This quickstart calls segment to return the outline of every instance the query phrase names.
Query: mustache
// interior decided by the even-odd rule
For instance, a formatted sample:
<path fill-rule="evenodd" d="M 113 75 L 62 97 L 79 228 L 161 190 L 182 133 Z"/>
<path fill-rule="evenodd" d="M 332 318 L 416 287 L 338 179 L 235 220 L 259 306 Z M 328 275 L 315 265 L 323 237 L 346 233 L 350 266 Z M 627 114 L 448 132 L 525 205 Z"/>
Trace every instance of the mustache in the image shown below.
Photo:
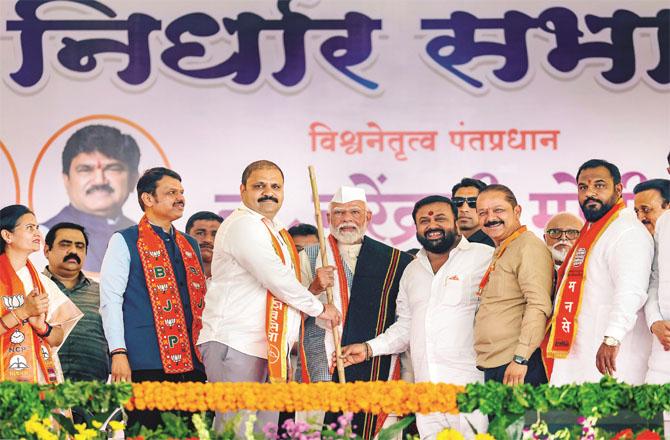
<path fill-rule="evenodd" d="M 114 189 L 108 184 L 101 184 L 99 185 L 95 185 L 91 186 L 87 191 L 86 189 L 86 194 L 89 195 L 93 193 L 93 192 L 102 191 L 106 192 L 110 194 L 114 192 Z"/>
<path fill-rule="evenodd" d="M 71 253 L 69 254 L 68 254 L 64 257 L 63 262 L 65 262 L 70 259 L 74 259 L 77 263 L 77 264 L 81 264 L 81 260 L 79 256 L 75 253 Z"/>
<path fill-rule="evenodd" d="M 427 238 L 427 235 L 433 232 L 441 232 L 443 236 L 442 238 L 446 235 L 446 231 L 444 229 L 438 228 L 431 228 L 433 229 L 429 229 L 424 232 L 423 236 Z"/>
<path fill-rule="evenodd" d="M 201 249 L 204 248 L 213 249 L 213 244 L 209 242 L 203 242 L 199 244 L 199 246 Z"/>
<path fill-rule="evenodd" d="M 587 203 L 591 202 L 595 202 L 601 205 L 605 205 L 604 204 L 601 200 L 591 197 L 587 197 L 584 201 L 582 205 L 582 206 L 586 206 Z"/>
<path fill-rule="evenodd" d="M 186 204 L 182 201 L 178 201 L 173 204 L 174 207 L 179 206 L 184 207 L 185 205 Z"/>
<path fill-rule="evenodd" d="M 344 228 L 353 228 L 357 231 L 359 230 L 358 226 L 354 223 L 350 222 L 345 222 L 341 224 L 337 227 L 338 231 L 340 231 Z"/>
<path fill-rule="evenodd" d="M 271 196 L 267 195 L 269 196 L 264 196 L 258 199 L 257 202 L 260 203 L 264 201 L 273 201 L 274 203 L 278 203 L 278 199 L 272 196 Z"/>
<path fill-rule="evenodd" d="M 491 227 L 496 226 L 504 223 L 500 220 L 493 220 L 495 221 L 490 221 L 485 223 L 484 226 L 487 227 Z"/>

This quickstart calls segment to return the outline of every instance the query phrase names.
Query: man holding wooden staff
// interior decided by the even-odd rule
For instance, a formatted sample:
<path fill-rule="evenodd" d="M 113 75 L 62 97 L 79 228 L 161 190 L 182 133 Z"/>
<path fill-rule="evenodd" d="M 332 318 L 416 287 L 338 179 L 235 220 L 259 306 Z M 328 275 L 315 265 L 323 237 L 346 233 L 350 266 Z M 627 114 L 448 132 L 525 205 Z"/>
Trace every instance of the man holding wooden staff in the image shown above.
<path fill-rule="evenodd" d="M 384 332 L 395 320 L 395 311 L 400 279 L 405 268 L 413 259 L 410 255 L 388 246 L 365 235 L 366 229 L 372 215 L 368 209 L 364 189 L 342 186 L 336 193 L 329 205 L 328 219 L 331 233 L 328 237 L 326 247 L 328 262 L 336 267 L 335 282 L 333 286 L 333 303 L 342 314 L 341 340 L 342 346 L 367 341 Z M 307 368 L 300 368 L 309 373 L 311 381 L 338 381 L 337 370 L 331 375 L 329 369 L 332 354 L 335 350 L 330 323 L 317 319 L 310 318 L 305 321 L 304 343 Z M 346 382 L 399 379 L 400 366 L 396 357 L 380 356 L 346 368 Z M 314 287 L 321 264 L 319 245 L 307 246 L 301 254 L 302 285 Z M 352 424 L 356 427 L 355 432 L 367 440 L 373 438 L 383 425 L 385 416 L 360 413 L 355 415 Z M 325 423 L 336 421 L 336 414 L 326 414 Z M 325 294 L 321 294 L 322 300 L 326 304 Z"/>
<path fill-rule="evenodd" d="M 211 280 L 202 317 L 203 326 L 198 343 L 209 382 L 287 382 L 289 375 L 288 359 L 291 345 L 297 340 L 301 319 L 300 312 L 339 325 L 340 314 L 334 306 L 322 303 L 299 282 L 300 269 L 295 245 L 287 231 L 274 220 L 283 203 L 284 177 L 280 168 L 271 161 L 262 160 L 251 163 L 243 172 L 240 190 L 242 204 L 222 224 L 215 237 Z M 256 424 L 258 433 L 267 422 L 277 423 L 278 414 L 274 412 L 259 412 Z M 327 287 L 333 283 L 332 268 L 325 268 L 316 276 L 321 287 Z M 217 413 L 215 425 L 219 431 L 223 428 L 223 415 Z"/>

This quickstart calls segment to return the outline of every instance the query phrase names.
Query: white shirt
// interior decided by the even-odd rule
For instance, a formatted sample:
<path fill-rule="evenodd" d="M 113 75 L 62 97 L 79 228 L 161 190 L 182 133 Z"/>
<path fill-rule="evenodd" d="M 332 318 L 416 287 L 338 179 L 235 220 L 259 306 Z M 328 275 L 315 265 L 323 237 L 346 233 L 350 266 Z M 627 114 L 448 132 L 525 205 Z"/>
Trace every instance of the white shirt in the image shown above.
<path fill-rule="evenodd" d="M 655 226 L 655 251 L 648 293 L 648 299 L 645 307 L 645 311 L 647 326 L 650 328 L 653 323 L 660 320 L 670 320 L 670 210 L 659 217 Z"/>
<path fill-rule="evenodd" d="M 311 316 L 319 316 L 325 307 L 296 278 L 288 247 L 279 233 L 281 226 L 267 220 L 269 226 L 280 245 L 285 259 L 284 264 L 275 251 L 263 216 L 242 205 L 223 222 L 216 235 L 212 263 L 212 278 L 208 288 L 202 317 L 203 327 L 198 340 L 198 344 L 210 341 L 216 341 L 227 345 L 240 352 L 262 358 L 267 358 L 267 338 L 265 324 L 267 290 L 271 291 L 278 299 L 290 306 L 288 317 L 288 343 L 297 340 L 300 316 L 296 309 Z"/>
<path fill-rule="evenodd" d="M 651 235 L 637 218 L 631 209 L 624 209 L 600 236 L 589 252 L 581 306 L 577 316 L 575 340 L 566 359 L 556 359 L 550 383 L 554 385 L 599 381 L 602 376 L 596 367 L 596 354 L 605 336 L 611 336 L 622 342 L 617 356 L 615 377 L 632 385 L 642 383 L 651 346 L 651 336 L 645 322 L 642 309 L 646 300 L 653 254 L 653 241 Z"/>
<path fill-rule="evenodd" d="M 655 252 L 648 293 L 649 297 L 645 306 L 646 324 L 649 329 L 654 322 L 661 320 L 670 320 L 670 211 L 660 216 L 655 225 Z M 652 334 L 652 352 L 649 359 L 645 383 L 662 384 L 670 382 L 670 352 L 666 352 L 656 336 Z"/>
<path fill-rule="evenodd" d="M 434 274 L 424 249 L 419 251 L 416 259 L 408 265 L 401 279 L 396 308 L 397 320 L 385 332 L 369 342 L 375 356 L 402 352 L 410 348 L 413 368 L 416 382 L 443 382 L 464 385 L 471 382 L 483 382 L 484 373 L 476 369 L 476 355 L 473 344 L 474 318 L 479 301 L 476 294 L 481 280 L 492 258 L 494 248 L 483 244 L 471 243 L 462 237 L 457 247 L 453 249 L 444 265 Z"/>

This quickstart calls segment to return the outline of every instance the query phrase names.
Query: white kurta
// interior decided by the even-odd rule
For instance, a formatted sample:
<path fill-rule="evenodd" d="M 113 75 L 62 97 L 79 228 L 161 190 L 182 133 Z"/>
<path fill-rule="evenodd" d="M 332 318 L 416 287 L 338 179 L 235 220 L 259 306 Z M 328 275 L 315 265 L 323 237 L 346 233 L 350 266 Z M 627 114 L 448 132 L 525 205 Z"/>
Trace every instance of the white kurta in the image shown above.
<path fill-rule="evenodd" d="M 288 347 L 297 340 L 300 321 L 299 310 L 311 316 L 318 316 L 323 310 L 323 306 L 296 278 L 289 250 L 279 234 L 281 226 L 271 222 L 270 229 L 280 245 L 285 259 L 283 264 L 273 247 L 272 240 L 264 223 L 263 216 L 242 205 L 220 225 L 215 239 L 212 266 L 212 278 L 209 285 L 202 317 L 203 327 L 199 335 L 198 344 L 215 341 L 225 344 L 240 352 L 261 358 L 266 358 L 268 350 L 265 319 L 268 288 L 280 300 L 289 305 L 288 334 Z"/>
<path fill-rule="evenodd" d="M 424 249 L 417 254 L 417 259 L 408 265 L 401 279 L 397 303 L 397 321 L 381 335 L 369 342 L 374 355 L 398 353 L 410 348 L 416 382 L 442 382 L 461 385 L 484 381 L 484 373 L 476 369 L 476 355 L 473 344 L 474 330 L 474 317 L 480 300 L 476 294 L 480 282 L 491 260 L 494 249 L 489 246 L 469 242 L 463 237 L 457 247 L 452 250 L 446 263 L 434 274 Z M 472 436 L 466 418 L 481 432 L 485 432 L 487 424 L 486 418 L 479 413 L 459 415 L 434 414 L 418 415 L 417 420 L 421 438 L 434 438 L 440 430 L 450 426 Z"/>
<path fill-rule="evenodd" d="M 599 381 L 602 376 L 596 367 L 596 354 L 606 335 L 621 340 L 614 377 L 630 384 L 643 384 L 651 343 L 651 337 L 644 318 L 643 307 L 646 299 L 653 253 L 653 240 L 646 228 L 639 222 L 631 209 L 624 209 L 601 235 L 589 253 L 581 305 L 577 320 L 577 332 L 570 353 L 566 359 L 556 359 L 550 383 L 554 385 Z"/>
<path fill-rule="evenodd" d="M 670 210 L 657 219 L 655 230 L 655 253 L 649 289 L 649 297 L 645 306 L 645 312 L 648 329 L 655 322 L 661 320 L 670 320 Z M 652 350 L 648 364 L 648 368 L 645 383 L 664 384 L 670 382 L 670 352 L 665 351 L 657 338 L 653 335 Z"/>

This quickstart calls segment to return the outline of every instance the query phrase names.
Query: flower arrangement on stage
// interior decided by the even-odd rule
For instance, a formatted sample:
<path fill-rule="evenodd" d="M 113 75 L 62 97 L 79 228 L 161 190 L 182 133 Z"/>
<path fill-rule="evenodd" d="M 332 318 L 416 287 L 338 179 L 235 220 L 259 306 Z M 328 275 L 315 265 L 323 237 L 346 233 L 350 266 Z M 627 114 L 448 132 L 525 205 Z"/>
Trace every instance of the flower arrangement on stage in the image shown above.
<path fill-rule="evenodd" d="M 0 438 L 21 438 L 60 439 L 67 433 L 76 440 L 102 438 L 116 430 L 124 429 L 126 435 L 138 435 L 147 438 L 182 438 L 195 437 L 209 440 L 223 437 L 210 431 L 209 411 L 238 411 L 242 409 L 287 411 L 316 410 L 405 414 L 439 412 L 451 413 L 479 411 L 493 416 L 488 433 L 479 433 L 477 440 L 508 439 L 506 428 L 529 411 L 536 411 L 539 419 L 522 434 L 528 440 L 576 439 L 596 440 L 613 438 L 623 440 L 660 440 L 659 434 L 654 431 L 607 433 L 595 425 L 599 418 L 616 415 L 621 410 L 629 410 L 648 420 L 663 411 L 670 411 L 670 384 L 631 386 L 607 378 L 598 383 L 556 387 L 545 385 L 535 387 L 524 385 L 509 387 L 498 383 L 470 384 L 466 388 L 445 384 L 411 384 L 403 382 L 379 382 L 298 384 L 214 383 L 123 383 L 110 385 L 94 382 L 83 382 L 49 385 L 9 382 L 0 382 L 0 414 L 11 414 L 11 417 L 0 417 Z M 100 431 L 100 426 L 112 412 L 123 406 L 127 409 L 157 409 L 163 411 L 164 427 L 162 431 L 148 430 L 144 427 L 125 429 L 111 421 L 107 431 Z M 569 411 L 581 416 L 578 428 L 551 433 L 540 415 L 552 410 Z M 85 424 L 75 425 L 58 410 L 74 407 L 82 407 L 95 416 Z M 314 436 L 323 435 L 322 426 L 309 427 L 299 422 L 291 422 L 287 428 L 299 438 L 308 431 Z M 440 434 L 440 440 L 460 440 L 459 434 L 451 429 Z M 178 410 L 194 412 L 191 421 L 168 411 Z M 328 437 L 339 439 L 339 427 L 335 427 Z M 229 429 L 227 439 L 235 438 L 235 429 Z M 271 430 L 266 432 L 267 438 L 273 438 Z"/>
<path fill-rule="evenodd" d="M 97 420 L 93 420 L 89 426 L 85 423 L 76 424 L 70 423 L 66 426 L 57 424 L 51 417 L 41 418 L 37 414 L 33 414 L 29 420 L 24 423 L 25 433 L 32 434 L 39 440 L 58 440 L 66 435 L 75 440 L 86 440 L 107 439 L 110 434 L 113 436 L 124 431 L 125 427 L 124 423 L 117 421 L 110 421 L 107 428 L 102 430 L 103 424 Z"/>
<path fill-rule="evenodd" d="M 289 383 L 285 384 L 233 383 L 171 383 L 145 382 L 132 384 L 133 397 L 126 405 L 126 409 L 146 409 L 200 411 L 209 409 L 224 412 L 248 409 L 283 411 L 321 410 L 336 411 L 406 414 L 421 412 L 439 412 L 458 413 L 456 398 L 457 394 L 464 391 L 463 387 L 445 384 L 432 384 L 428 383 L 414 384 L 398 381 L 391 382 L 361 382 L 341 384 L 325 382 L 310 384 Z"/>
<path fill-rule="evenodd" d="M 576 419 L 579 427 L 577 430 L 572 430 L 566 427 L 559 430 L 554 433 L 551 433 L 545 421 L 539 419 L 533 424 L 523 430 L 522 440 L 567 440 L 571 439 L 580 440 L 661 440 L 661 436 L 656 432 L 648 429 L 644 429 L 636 434 L 631 428 L 624 429 L 614 434 L 601 429 L 596 426 L 599 419 L 593 416 L 589 417 L 580 416 Z"/>
<path fill-rule="evenodd" d="M 511 387 L 495 382 L 468 384 L 464 393 L 457 395 L 458 405 L 461 412 L 471 412 L 477 409 L 485 414 L 495 416 L 489 425 L 489 432 L 500 440 L 508 439 L 506 429 L 529 411 L 536 411 L 538 416 L 551 410 L 570 411 L 582 415 L 586 422 L 592 417 L 599 418 L 616 415 L 622 410 L 628 410 L 644 418 L 649 420 L 662 411 L 670 411 L 670 384 L 633 386 L 618 382 L 613 377 L 605 377 L 598 383 L 589 383 L 558 386 L 542 385 L 535 387 L 527 384 Z M 548 433 L 536 438 L 548 439 Z M 585 435 L 576 438 L 586 439 Z"/>

